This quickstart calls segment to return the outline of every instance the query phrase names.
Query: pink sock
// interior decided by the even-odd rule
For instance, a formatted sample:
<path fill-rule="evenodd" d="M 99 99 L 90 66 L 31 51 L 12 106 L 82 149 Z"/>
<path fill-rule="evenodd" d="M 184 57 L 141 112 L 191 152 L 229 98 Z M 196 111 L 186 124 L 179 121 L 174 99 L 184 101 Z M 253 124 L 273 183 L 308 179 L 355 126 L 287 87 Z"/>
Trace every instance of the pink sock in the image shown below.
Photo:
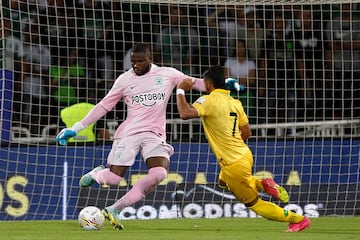
<path fill-rule="evenodd" d="M 117 210 L 120 210 L 137 202 L 144 198 L 146 194 L 154 189 L 161 181 L 167 177 L 167 171 L 165 168 L 161 167 L 154 167 L 149 169 L 148 174 L 141 179 L 137 181 L 129 192 L 128 192 L 111 206 L 109 207 Z"/>
<path fill-rule="evenodd" d="M 118 185 L 120 182 L 122 178 L 122 177 L 119 176 L 112 172 L 111 172 L 109 168 L 105 168 L 105 169 L 95 172 L 92 176 L 96 181 L 99 184 L 116 185 Z"/>

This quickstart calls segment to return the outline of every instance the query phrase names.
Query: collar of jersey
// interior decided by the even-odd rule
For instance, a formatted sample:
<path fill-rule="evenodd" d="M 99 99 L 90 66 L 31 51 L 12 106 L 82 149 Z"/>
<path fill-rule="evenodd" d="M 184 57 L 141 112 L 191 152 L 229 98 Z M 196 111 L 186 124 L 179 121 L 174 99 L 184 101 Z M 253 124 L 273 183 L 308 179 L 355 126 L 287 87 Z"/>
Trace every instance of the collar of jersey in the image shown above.
<path fill-rule="evenodd" d="M 214 89 L 211 93 L 211 94 L 214 93 L 221 93 L 225 94 L 230 95 L 230 90 L 220 89 Z"/>

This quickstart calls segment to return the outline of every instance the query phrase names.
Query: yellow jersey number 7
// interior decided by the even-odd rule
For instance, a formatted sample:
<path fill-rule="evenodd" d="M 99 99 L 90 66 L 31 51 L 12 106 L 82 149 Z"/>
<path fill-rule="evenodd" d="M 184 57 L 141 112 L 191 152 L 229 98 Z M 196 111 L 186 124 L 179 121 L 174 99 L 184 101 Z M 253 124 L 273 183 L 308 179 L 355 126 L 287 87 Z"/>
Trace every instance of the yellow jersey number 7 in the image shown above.
<path fill-rule="evenodd" d="M 233 117 L 234 117 L 234 122 L 232 131 L 232 135 L 234 138 L 235 134 L 236 128 L 237 123 L 236 125 L 237 121 L 237 113 L 235 112 L 230 112 L 230 116 Z"/>

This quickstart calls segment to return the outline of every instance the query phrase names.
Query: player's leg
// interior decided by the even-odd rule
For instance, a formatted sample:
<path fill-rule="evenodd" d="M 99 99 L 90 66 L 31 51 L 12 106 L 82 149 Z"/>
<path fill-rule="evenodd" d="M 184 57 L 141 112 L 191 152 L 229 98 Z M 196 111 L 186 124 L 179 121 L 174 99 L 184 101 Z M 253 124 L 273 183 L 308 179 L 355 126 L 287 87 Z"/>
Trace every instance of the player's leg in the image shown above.
<path fill-rule="evenodd" d="M 169 161 L 170 157 L 173 153 L 173 148 L 169 145 L 162 139 L 155 135 L 151 133 L 145 133 L 141 134 L 142 140 L 142 145 L 141 154 L 147 165 L 148 169 L 148 174 L 134 184 L 134 186 L 123 196 L 112 205 L 105 208 L 104 211 L 104 216 L 110 219 L 111 223 L 116 227 L 114 228 L 122 229 L 119 213 L 122 209 L 126 207 L 134 204 L 144 198 L 146 194 L 153 190 L 159 183 L 167 177 L 167 173 L 169 166 Z"/>
<path fill-rule="evenodd" d="M 117 166 L 111 166 L 108 168 L 103 167 L 102 165 L 95 168 L 86 174 L 82 176 L 78 184 L 82 187 L 88 187 L 92 185 L 92 184 L 96 182 L 102 185 L 118 185 L 124 175 L 125 174 L 118 174 L 115 172 L 126 172 L 127 166 L 121 166 L 121 170 L 116 170 L 111 167 L 119 167 Z"/>
<path fill-rule="evenodd" d="M 121 223 L 120 212 L 124 207 L 130 206 L 134 204 L 144 198 L 146 194 L 154 189 L 162 180 L 166 178 L 169 161 L 167 158 L 161 157 L 152 157 L 146 160 L 149 169 L 148 174 L 136 182 L 132 188 L 123 196 L 112 205 L 104 208 L 103 213 L 104 217 L 107 218 L 116 229 L 122 230 L 124 227 Z"/>
<path fill-rule="evenodd" d="M 109 184 L 111 181 L 114 185 L 118 185 L 125 174 L 128 167 L 134 165 L 135 158 L 139 151 L 142 138 L 137 135 L 133 135 L 125 138 L 115 140 L 113 144 L 112 148 L 108 156 L 107 162 L 109 167 L 100 171 L 95 173 L 92 177 L 100 184 Z M 106 219 L 108 219 L 115 228 L 120 230 L 124 228 L 120 221 L 119 211 L 111 206 L 103 209 L 102 213 Z"/>
<path fill-rule="evenodd" d="M 148 159 L 147 158 L 148 174 L 136 182 L 132 188 L 124 195 L 117 201 L 112 205 L 108 207 L 108 208 L 120 211 L 124 208 L 133 204 L 134 204 L 144 198 L 146 194 L 153 190 L 161 181 L 165 179 L 167 175 L 167 171 L 169 163 L 168 159 L 161 157 L 152 157 Z"/>
<path fill-rule="evenodd" d="M 288 232 L 295 232 L 300 231 L 310 226 L 310 220 L 306 217 L 291 211 L 283 208 L 271 202 L 265 201 L 257 197 L 252 201 L 244 204 L 246 206 L 259 215 L 270 220 L 280 221 L 281 222 L 289 222 L 289 227 Z"/>
<path fill-rule="evenodd" d="M 95 178 L 94 177 L 96 174 L 105 168 L 103 165 L 99 165 L 101 166 L 98 166 L 93 169 L 81 177 L 79 183 L 80 187 L 88 187 L 92 185 L 92 184 L 96 182 Z"/>
<path fill-rule="evenodd" d="M 309 227 L 310 223 L 309 219 L 301 215 L 291 211 L 284 209 L 277 205 L 271 202 L 265 201 L 259 198 L 255 182 L 240 181 L 240 185 L 236 186 L 237 185 L 232 184 L 227 181 L 228 185 L 235 196 L 237 200 L 245 204 L 245 206 L 249 208 L 256 213 L 261 216 L 270 220 L 273 220 L 281 222 L 286 222 L 290 223 L 288 231 L 291 232 L 300 231 L 308 227 Z"/>
<path fill-rule="evenodd" d="M 79 184 L 82 187 L 87 187 L 91 185 L 95 182 L 102 185 L 118 185 L 122 179 L 128 167 L 132 165 L 134 162 L 139 146 L 130 139 L 125 138 L 115 140 L 113 144 L 107 160 L 109 168 L 104 168 L 103 166 L 99 166 L 95 168 L 91 171 L 81 177 Z"/>
<path fill-rule="evenodd" d="M 115 229 L 121 230 L 125 228 L 124 227 L 122 223 L 121 225 L 120 219 L 119 212 L 114 209 L 107 207 L 105 207 L 102 211 L 103 216 L 113 225 Z M 115 174 L 115 175 L 120 177 L 118 184 L 125 174 L 128 167 L 126 166 L 117 166 L 113 165 L 108 168 L 110 172 L 110 174 Z M 109 174 L 107 174 L 104 171 L 102 172 L 96 176 L 97 181 L 100 182 L 102 181 L 105 182 L 109 181 Z"/>
<path fill-rule="evenodd" d="M 256 185 L 256 181 L 251 174 L 252 166 L 251 154 L 249 154 L 236 164 L 232 164 L 231 166 L 226 166 L 221 169 L 223 177 L 227 184 L 231 192 L 233 193 L 237 200 L 245 204 L 245 206 L 249 208 L 256 213 L 261 216 L 268 219 L 282 222 L 286 222 L 290 223 L 289 227 L 295 231 L 300 231 L 306 228 L 310 225 L 310 221 L 302 215 L 286 210 L 275 204 L 267 201 L 262 200 L 258 195 L 258 190 Z"/>

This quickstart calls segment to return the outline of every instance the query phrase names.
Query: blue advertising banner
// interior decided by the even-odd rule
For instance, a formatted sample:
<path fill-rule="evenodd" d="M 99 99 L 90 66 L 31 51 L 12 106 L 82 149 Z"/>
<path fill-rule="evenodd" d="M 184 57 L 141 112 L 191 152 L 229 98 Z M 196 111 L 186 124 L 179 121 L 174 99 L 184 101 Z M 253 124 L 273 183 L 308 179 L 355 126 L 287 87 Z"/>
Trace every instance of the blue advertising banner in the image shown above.
<path fill-rule="evenodd" d="M 215 184 L 197 184 L 187 183 L 177 184 L 171 183 L 165 186 L 163 185 L 158 186 L 156 191 L 150 193 L 144 200 L 126 208 L 121 213 L 123 219 L 143 219 L 145 220 L 158 218 L 162 219 L 173 218 L 197 218 L 202 217 L 209 218 L 232 217 L 239 217 L 248 218 L 258 217 L 255 213 L 245 207 L 245 205 L 237 201 L 231 193 L 225 190 L 221 189 Z M 286 186 L 290 197 L 289 203 L 285 204 L 273 199 L 266 193 L 260 193 L 260 197 L 265 200 L 273 201 L 285 208 L 310 217 L 318 217 L 328 215 L 360 215 L 360 201 L 358 200 L 360 188 L 359 184 L 353 184 L 349 185 L 341 184 L 332 184 L 328 185 L 314 184 L 304 184 L 301 186 Z M 80 190 L 78 206 L 78 211 L 87 206 L 98 206 L 100 209 L 112 204 L 124 194 L 128 189 L 123 187 L 117 188 L 109 187 L 111 188 L 86 188 Z M 347 194 L 333 194 L 340 191 Z"/>
<path fill-rule="evenodd" d="M 79 203 L 85 203 L 80 197 L 78 182 L 82 174 L 101 164 L 105 164 L 107 155 L 110 150 L 111 145 L 65 146 L 43 146 L 32 146 L 4 147 L 0 148 L 0 220 L 25 219 L 73 219 L 77 217 Z M 359 162 L 360 140 L 331 139 L 333 140 L 295 141 L 282 141 L 248 142 L 254 154 L 254 173 L 259 175 L 270 174 L 278 182 L 289 186 L 297 204 L 304 206 L 310 203 L 310 199 L 322 199 L 321 203 L 325 208 L 329 206 L 334 210 L 323 209 L 321 213 L 326 214 L 330 213 L 355 214 L 354 206 L 358 203 L 359 196 L 353 194 L 359 192 Z M 215 163 L 215 159 L 206 143 L 182 143 L 180 144 L 173 144 L 175 151 L 171 161 L 169 178 L 173 173 L 174 178 L 170 178 L 167 185 L 160 187 L 166 192 L 171 190 L 170 183 L 179 186 L 186 183 L 200 183 L 204 186 L 217 182 L 218 167 Z M 146 172 L 145 164 L 139 158 L 126 176 L 128 186 L 123 186 L 119 192 L 132 185 L 132 175 Z M 203 177 L 201 182 L 196 182 L 200 173 Z M 334 206 L 326 204 L 331 201 Z M 340 196 L 346 196 L 343 201 Z M 92 198 L 87 195 L 89 202 Z M 64 189 L 64 182 L 68 183 Z M 327 196 L 325 191 L 329 191 Z M 312 204 L 317 204 L 315 200 Z"/>

